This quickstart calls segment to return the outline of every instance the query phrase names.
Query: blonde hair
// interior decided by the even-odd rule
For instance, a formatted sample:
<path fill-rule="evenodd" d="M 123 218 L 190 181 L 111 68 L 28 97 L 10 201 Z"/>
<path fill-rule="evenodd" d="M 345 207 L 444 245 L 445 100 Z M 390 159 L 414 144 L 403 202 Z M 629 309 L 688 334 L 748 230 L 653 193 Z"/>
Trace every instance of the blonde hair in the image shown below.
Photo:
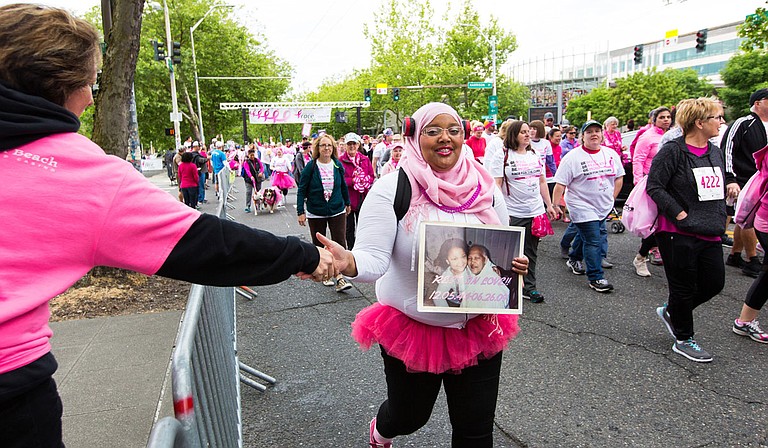
<path fill-rule="evenodd" d="M 684 136 L 695 129 L 697 120 L 705 120 L 717 112 L 721 107 L 720 103 L 714 97 L 701 97 L 694 99 L 686 99 L 679 102 L 676 108 L 676 121 L 683 131 Z"/>
<path fill-rule="evenodd" d="M 0 7 L 0 80 L 11 88 L 29 94 L 39 96 L 59 105 L 63 105 L 68 97 L 74 92 L 92 83 L 96 66 L 101 63 L 100 39 L 97 30 L 89 23 L 73 16 L 62 9 L 33 4 L 17 3 Z"/>
<path fill-rule="evenodd" d="M 506 133 L 509 126 L 515 121 L 511 119 L 507 119 L 500 125 L 499 130 L 498 136 L 504 141 Z"/>
<path fill-rule="evenodd" d="M 330 157 L 334 158 L 337 151 L 338 145 L 336 139 L 331 135 L 327 133 L 321 136 L 320 136 L 313 140 L 312 145 L 312 158 L 316 160 L 319 156 L 319 147 L 320 141 L 324 138 L 328 138 L 331 142 L 333 146 L 332 156 Z"/>

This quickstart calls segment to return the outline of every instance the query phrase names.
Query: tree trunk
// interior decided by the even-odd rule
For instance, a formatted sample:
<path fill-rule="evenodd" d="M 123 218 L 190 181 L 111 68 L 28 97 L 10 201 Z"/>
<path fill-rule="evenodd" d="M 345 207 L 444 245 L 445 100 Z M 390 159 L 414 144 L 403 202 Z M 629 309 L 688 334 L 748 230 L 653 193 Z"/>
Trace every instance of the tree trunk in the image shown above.
<path fill-rule="evenodd" d="M 202 138 L 198 124 L 199 120 L 195 107 L 193 104 L 186 84 L 182 84 L 183 88 L 184 96 L 185 103 L 189 112 L 185 117 L 191 125 L 192 132 L 195 136 L 195 140 L 199 141 L 202 147 L 204 147 L 205 142 L 202 141 Z"/>
<path fill-rule="evenodd" d="M 107 48 L 100 79 L 100 87 L 96 97 L 92 140 L 108 153 L 124 158 L 127 154 L 129 147 L 130 102 L 139 47 L 144 0 L 112 0 L 112 26 L 106 38 Z"/>

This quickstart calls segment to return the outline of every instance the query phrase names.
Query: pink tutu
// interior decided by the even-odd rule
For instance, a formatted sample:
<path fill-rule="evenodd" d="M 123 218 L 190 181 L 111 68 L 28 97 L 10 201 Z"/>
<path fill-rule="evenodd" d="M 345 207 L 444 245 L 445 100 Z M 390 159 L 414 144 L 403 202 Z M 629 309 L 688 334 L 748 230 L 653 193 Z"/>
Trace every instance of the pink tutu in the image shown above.
<path fill-rule="evenodd" d="M 359 311 L 352 325 L 352 336 L 365 351 L 374 343 L 378 343 L 392 356 L 403 361 L 409 372 L 450 373 L 458 373 L 463 369 L 477 364 L 478 359 L 488 359 L 505 349 L 509 341 L 515 337 L 519 330 L 517 323 L 518 316 L 507 314 L 482 315 L 468 321 L 464 329 L 447 328 L 429 325 L 416 321 L 392 307 L 376 303 Z"/>
<path fill-rule="evenodd" d="M 272 177 L 272 181 L 271 185 L 279 189 L 284 189 L 282 188 L 289 189 L 295 187 L 296 185 L 292 176 L 284 172 L 274 172 Z"/>

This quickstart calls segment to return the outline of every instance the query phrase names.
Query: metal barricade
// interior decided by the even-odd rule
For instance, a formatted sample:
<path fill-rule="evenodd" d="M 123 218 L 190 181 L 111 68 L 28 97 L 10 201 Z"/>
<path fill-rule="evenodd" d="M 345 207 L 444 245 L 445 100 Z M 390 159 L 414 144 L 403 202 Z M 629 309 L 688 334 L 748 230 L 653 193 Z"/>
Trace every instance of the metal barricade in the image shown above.
<path fill-rule="evenodd" d="M 239 362 L 237 355 L 235 293 L 235 288 L 192 285 L 183 318 L 180 326 L 172 359 L 173 398 L 175 415 L 185 435 L 181 446 L 198 447 L 242 447 L 242 428 L 240 398 L 240 381 L 262 392 L 266 390 L 266 386 L 243 375 L 241 370 L 272 384 L 276 382 L 274 378 Z M 173 426 L 172 421 L 163 425 Z"/>
<path fill-rule="evenodd" d="M 180 327 L 172 362 L 173 393 L 175 414 L 187 436 L 190 446 L 197 447 L 242 447 L 240 408 L 239 369 L 234 342 L 234 288 L 221 288 L 192 285 L 183 321 Z"/>
<path fill-rule="evenodd" d="M 148 440 L 147 448 L 185 448 L 189 446 L 186 436 L 179 421 L 172 417 L 165 417 L 156 423 L 153 427 Z"/>

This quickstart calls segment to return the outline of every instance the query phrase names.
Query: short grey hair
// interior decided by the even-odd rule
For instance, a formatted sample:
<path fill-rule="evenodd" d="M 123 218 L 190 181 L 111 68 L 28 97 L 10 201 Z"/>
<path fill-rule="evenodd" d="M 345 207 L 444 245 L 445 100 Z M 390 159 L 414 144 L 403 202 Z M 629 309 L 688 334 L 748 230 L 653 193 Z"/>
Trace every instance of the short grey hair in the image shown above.
<path fill-rule="evenodd" d="M 610 116 L 604 121 L 603 126 L 605 128 L 607 128 L 608 124 L 615 122 L 618 127 L 619 121 L 615 116 Z"/>

